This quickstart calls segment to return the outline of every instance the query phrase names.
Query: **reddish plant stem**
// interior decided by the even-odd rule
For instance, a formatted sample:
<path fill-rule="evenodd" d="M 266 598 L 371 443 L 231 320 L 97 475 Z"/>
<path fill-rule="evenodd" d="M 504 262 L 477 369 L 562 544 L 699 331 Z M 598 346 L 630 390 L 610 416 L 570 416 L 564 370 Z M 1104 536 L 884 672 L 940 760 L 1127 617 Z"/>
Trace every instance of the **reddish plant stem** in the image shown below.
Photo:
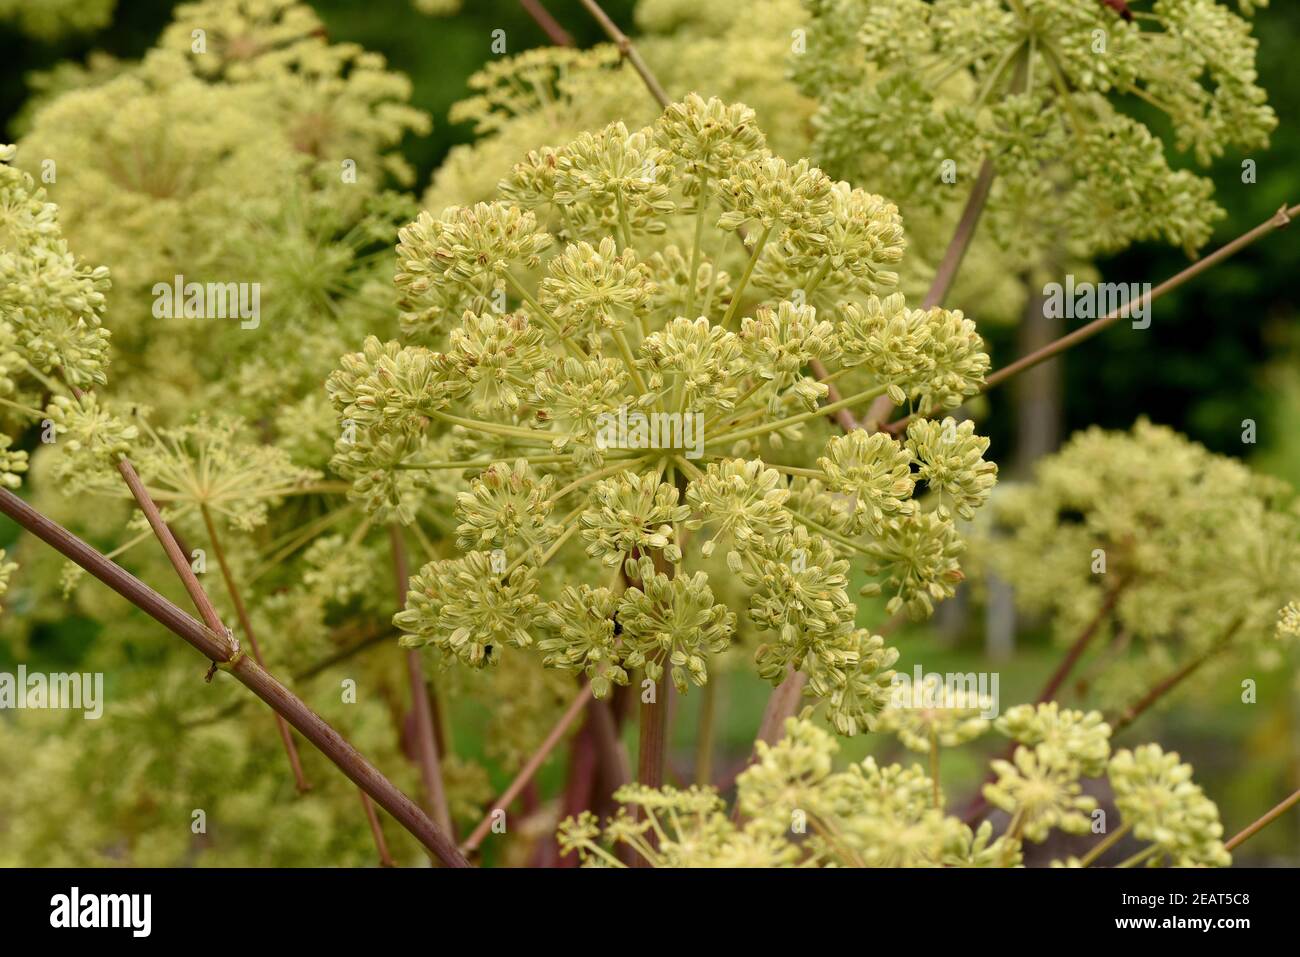
<path fill-rule="evenodd" d="M 1134 16 L 1131 10 L 1128 6 L 1126 0 L 1098 0 L 1101 4 L 1113 10 L 1124 20 L 1130 22 L 1134 21 Z"/>
<path fill-rule="evenodd" d="M 540 806 L 541 802 L 539 788 L 535 778 L 527 783 L 522 791 L 520 800 L 522 809 L 525 816 L 530 816 L 536 812 Z"/>
<path fill-rule="evenodd" d="M 506 811 L 524 787 L 529 782 L 562 739 L 564 735 L 585 707 L 591 695 L 591 684 L 585 684 L 536 751 L 530 757 L 509 785 L 492 805 L 484 817 L 460 847 L 466 855 L 476 850 L 490 831 L 495 813 Z"/>
<path fill-rule="evenodd" d="M 366 793 L 359 789 L 358 793 L 364 809 L 379 855 L 380 865 L 384 867 L 395 867 L 396 865 L 389 851 L 382 827 L 372 802 Z"/>
<path fill-rule="evenodd" d="M 236 612 L 237 619 L 259 665 L 265 668 L 265 662 L 256 639 L 250 617 L 237 587 L 208 508 L 201 504 L 200 512 L 226 587 Z M 298 752 L 290 730 L 284 718 L 277 714 L 275 718 L 278 730 L 290 764 L 298 792 L 304 793 L 311 788 L 305 777 Z"/>
<path fill-rule="evenodd" d="M 117 467 L 138 506 L 144 515 L 205 624 L 218 633 L 224 633 L 226 629 L 209 598 L 198 581 L 189 560 L 181 550 L 169 527 L 164 521 L 158 508 L 129 460 L 125 456 L 119 460 Z M 74 393 L 80 398 L 80 391 L 73 389 Z"/>
<path fill-rule="evenodd" d="M 1180 286 L 1250 245 L 1260 238 L 1289 224 L 1296 215 L 1300 215 L 1300 205 L 1287 209 L 1282 209 L 1267 221 L 1235 239 L 1154 288 L 1142 298 L 1141 307 L 1148 307 L 1154 300 Z M 1129 307 L 1123 307 L 1106 315 L 1001 369 L 989 376 L 985 386 L 986 390 L 1027 369 L 1065 351 L 1075 345 L 1092 337 L 1130 314 Z"/>
<path fill-rule="evenodd" d="M 600 700 L 593 697 L 588 706 L 587 721 L 591 727 L 598 768 L 601 774 L 602 799 L 631 781 L 630 764 L 628 754 L 619 735 L 611 705 L 608 700 Z"/>
<path fill-rule="evenodd" d="M 1244 622 L 1239 618 L 1214 644 L 1151 687 L 1144 696 L 1110 721 L 1112 728 L 1112 736 L 1125 729 L 1161 699 L 1185 681 L 1211 659 L 1227 650 L 1230 645 L 1230 640 Z"/>
<path fill-rule="evenodd" d="M 395 787 L 344 739 L 288 690 L 247 656 L 241 656 L 228 668 L 233 675 L 282 715 L 333 762 L 357 785 L 390 813 L 447 867 L 469 867 L 469 863 L 459 851 L 450 835 L 429 818 L 421 808 Z"/>
<path fill-rule="evenodd" d="M 638 762 L 637 782 L 647 787 L 660 788 L 664 782 L 669 706 L 668 698 L 672 687 L 666 669 L 665 674 L 654 684 L 652 700 L 645 700 L 645 693 L 651 690 L 644 682 L 640 706 Z"/>
<path fill-rule="evenodd" d="M 954 281 L 975 234 L 978 224 L 988 200 L 995 175 L 995 169 L 990 158 L 985 158 L 947 248 L 921 306 L 927 310 L 939 305 L 944 299 Z M 895 405 L 887 394 L 874 399 L 864 420 L 867 428 L 874 431 L 887 420 Z"/>
<path fill-rule="evenodd" d="M 331 727 L 241 649 L 235 639 L 200 622 L 58 524 L 45 517 L 7 489 L 0 489 L 0 511 L 194 647 L 216 666 L 221 666 L 286 720 L 377 803 L 418 839 L 435 857 L 451 868 L 470 866 L 448 835 Z"/>
<path fill-rule="evenodd" d="M 928 310 L 942 304 L 955 280 L 974 237 L 988 201 L 996 174 L 996 169 L 991 156 L 986 156 L 982 162 L 971 190 L 940 264 L 922 302 L 921 309 Z M 881 395 L 874 400 L 865 419 L 867 429 L 874 431 L 887 421 L 893 409 L 893 404 L 888 395 Z M 1009 86 L 1010 91 L 1023 91 L 1026 82 L 1031 53 L 1027 45 L 1017 57 L 1017 65 Z"/>
<path fill-rule="evenodd" d="M 1282 208 L 1268 220 L 1231 241 L 1165 281 L 1143 296 L 1138 308 L 1147 308 L 1157 299 L 1238 253 L 1263 237 L 1287 226 L 1300 212 L 1300 204 L 1289 208 Z M 986 392 L 1016 375 L 1045 361 L 1095 336 L 1120 320 L 1130 316 L 1131 306 L 1124 306 L 1070 333 L 998 370 L 987 378 L 981 392 Z M 912 416 L 906 416 L 884 427 L 889 432 L 896 435 L 903 431 Z"/>
<path fill-rule="evenodd" d="M 160 511 L 129 459 L 124 456 L 118 461 L 117 467 L 134 499 L 145 516 L 169 561 L 207 626 L 223 634 L 227 631 L 170 527 L 163 519 Z M 259 664 L 264 664 L 248 617 L 219 543 L 207 509 L 201 505 L 201 512 L 225 581 L 245 633 Z M 277 714 L 275 718 L 278 732 L 287 755 L 298 794 L 310 790 L 293 737 L 284 718 Z M 79 401 L 83 393 L 75 387 L 70 387 Z"/>
<path fill-rule="evenodd" d="M 965 206 L 927 293 L 922 302 L 921 308 L 926 310 L 939 306 L 946 297 L 960 269 L 961 265 L 973 239 L 989 197 L 996 171 L 991 159 L 985 157 L 978 172 Z"/>
<path fill-rule="evenodd" d="M 673 688 L 666 668 L 664 674 L 653 685 L 653 700 L 645 701 L 645 693 L 651 689 L 643 686 L 639 718 L 639 738 L 637 783 L 646 787 L 657 789 L 664 786 L 668 736 L 669 696 Z M 639 854 L 633 864 L 637 867 L 650 867 L 650 862 Z M 648 834 L 647 838 L 654 847 L 657 843 L 653 834 Z"/>
<path fill-rule="evenodd" d="M 754 748 L 746 762 L 737 772 L 737 776 L 756 762 L 758 741 L 772 746 L 783 737 L 786 720 L 797 713 L 808 675 L 792 666 L 787 668 L 786 676 L 771 693 L 761 721 Z M 738 800 L 732 808 L 732 820 L 738 822 L 742 819 Z"/>
<path fill-rule="evenodd" d="M 594 696 L 588 704 L 588 720 L 575 737 L 569 756 L 569 764 L 561 806 L 561 820 L 577 815 L 593 806 L 595 789 L 598 777 L 598 760 L 590 718 L 592 704 L 597 703 Z M 577 855 L 561 855 L 557 840 L 553 836 L 544 843 L 546 859 L 557 867 L 571 868 L 579 865 Z"/>
<path fill-rule="evenodd" d="M 430 695 L 420 653 L 417 649 L 407 649 L 406 662 L 416 731 L 415 738 L 416 751 L 424 787 L 426 810 L 443 829 L 454 837 L 455 832 L 444 787 Z M 398 606 L 404 608 L 410 576 L 406 550 L 400 529 L 394 524 L 389 526 Z"/>
<path fill-rule="evenodd" d="M 787 669 L 786 677 L 772 692 L 765 710 L 756 740 L 765 742 L 769 745 L 775 745 L 783 736 L 787 719 L 794 716 L 798 711 L 807 678 L 805 673 L 792 667 Z"/>
<path fill-rule="evenodd" d="M 851 432 L 861 427 L 849 409 L 845 407 L 839 409 L 832 414 L 832 419 L 844 432 Z M 828 376 L 828 371 L 820 360 L 814 358 L 809 365 L 817 379 L 824 381 Z M 825 383 L 827 387 L 827 399 L 828 405 L 835 405 L 841 401 L 842 395 L 834 383 Z"/>
<path fill-rule="evenodd" d="M 1121 580 L 1117 585 L 1109 590 L 1105 599 L 1094 618 L 1085 626 L 1035 700 L 1035 704 L 1042 704 L 1054 699 L 1061 686 L 1067 678 L 1104 622 L 1115 608 L 1125 583 Z"/>
<path fill-rule="evenodd" d="M 1225 848 L 1230 852 L 1281 816 L 1300 801 L 1300 790 L 1297 790 L 1265 814 L 1237 834 L 1225 843 Z"/>
<path fill-rule="evenodd" d="M 521 6 L 535 21 L 555 46 L 573 47 L 573 39 L 546 9 L 539 0 L 520 0 Z"/>

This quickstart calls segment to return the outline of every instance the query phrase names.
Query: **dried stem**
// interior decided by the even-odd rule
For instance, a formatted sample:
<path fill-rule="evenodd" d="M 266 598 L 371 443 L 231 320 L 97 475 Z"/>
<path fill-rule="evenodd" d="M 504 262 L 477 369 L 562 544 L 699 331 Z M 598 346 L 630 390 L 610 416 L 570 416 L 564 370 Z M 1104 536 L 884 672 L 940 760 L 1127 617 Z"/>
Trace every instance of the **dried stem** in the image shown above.
<path fill-rule="evenodd" d="M 451 818 L 442 775 L 440 759 L 435 732 L 432 706 L 420 652 L 416 649 L 407 649 L 406 661 L 416 728 L 415 740 L 417 756 L 425 792 L 425 808 L 440 826 L 454 836 L 455 832 Z M 406 550 L 400 529 L 395 525 L 389 525 L 398 607 L 404 607 L 410 577 Z"/>
<path fill-rule="evenodd" d="M 8 490 L 0 488 L 0 511 L 159 622 L 210 660 L 223 668 L 285 719 L 356 784 L 424 845 L 439 860 L 451 867 L 470 866 L 448 835 L 331 727 L 241 649 L 235 639 L 200 622 L 58 524 L 53 522 Z"/>
<path fill-rule="evenodd" d="M 591 684 L 584 684 L 581 690 L 538 748 L 519 771 L 515 778 L 492 805 L 488 812 L 461 846 L 462 853 L 469 854 L 476 850 L 490 831 L 495 814 L 506 810 L 537 772 L 584 708 L 591 697 Z"/>
<path fill-rule="evenodd" d="M 236 584 L 207 505 L 200 505 L 200 511 L 206 530 L 243 633 L 248 642 L 259 666 L 266 667 L 246 608 Z M 284 718 L 277 714 L 274 718 L 292 770 L 298 792 L 304 793 L 311 788 L 305 777 L 298 752 L 290 730 Z"/>
<path fill-rule="evenodd" d="M 579 0 L 598 23 L 610 39 L 619 49 L 623 57 L 630 62 L 660 107 L 667 107 L 670 101 L 656 77 L 642 58 L 632 42 L 609 17 L 595 0 Z"/>

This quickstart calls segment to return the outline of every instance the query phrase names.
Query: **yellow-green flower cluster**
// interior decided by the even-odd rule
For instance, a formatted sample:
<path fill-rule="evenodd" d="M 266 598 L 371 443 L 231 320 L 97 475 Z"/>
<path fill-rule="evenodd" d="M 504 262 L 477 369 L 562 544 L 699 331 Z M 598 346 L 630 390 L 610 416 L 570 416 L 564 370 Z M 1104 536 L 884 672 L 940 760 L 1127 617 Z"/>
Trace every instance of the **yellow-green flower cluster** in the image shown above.
<path fill-rule="evenodd" d="M 117 0 L 0 0 L 0 22 L 11 21 L 24 33 L 44 41 L 52 41 L 74 32 L 88 32 L 102 28 L 110 22 Z"/>
<path fill-rule="evenodd" d="M 17 155 L 15 146 L 0 144 L 0 342 L 5 343 L 5 369 L 16 369 L 23 363 L 39 373 L 58 375 L 69 385 L 84 388 L 105 382 L 109 333 L 102 325 L 109 283 L 107 267 L 90 267 L 74 256 L 62 234 L 56 208 L 30 175 L 10 165 Z M 13 378 L 7 374 L 2 381 L 13 391 Z"/>
<path fill-rule="evenodd" d="M 312 8 L 289 0 L 204 0 L 180 5 L 158 45 L 140 61 L 96 61 L 81 74 L 53 78 L 26 123 L 18 159 L 59 201 L 68 240 L 86 257 L 113 265 L 112 310 L 118 386 L 131 392 L 146 387 L 160 417 L 173 425 L 214 404 L 252 421 L 284 413 L 300 423 L 313 413 L 317 387 L 345 347 L 364 333 L 392 329 L 391 248 L 397 226 L 415 214 L 409 200 L 381 188 L 390 176 L 405 175 L 394 148 L 406 131 L 427 129 L 427 119 L 407 105 L 407 81 L 352 44 L 330 44 Z M 159 287 L 183 282 L 259 289 L 260 313 L 252 326 L 160 308 Z M 329 442 L 316 435 L 311 446 L 328 454 Z"/>
<path fill-rule="evenodd" d="M 1205 165 L 1231 148 L 1256 149 L 1266 145 L 1277 120 L 1257 82 L 1252 25 L 1218 0 L 1155 1 L 1147 10 L 1139 0 L 1129 0 L 1135 16 L 1124 17 L 1107 3 L 1063 0 L 804 0 L 809 16 L 807 50 L 796 50 L 789 59 L 803 91 L 818 100 L 814 155 L 839 176 L 867 175 L 907 207 L 954 208 L 964 203 L 983 160 L 991 163 L 996 175 L 985 218 L 1001 244 L 1034 255 L 1063 241 L 1067 252 L 1086 257 L 1157 237 L 1190 250 L 1204 244 L 1222 211 L 1213 203 L 1211 181 L 1170 165 L 1158 138 L 1120 109 L 1123 98 L 1142 101 L 1169 117 L 1178 147 Z"/>
<path fill-rule="evenodd" d="M 954 408 L 979 391 L 990 363 L 973 323 L 959 311 L 909 309 L 902 296 L 896 293 L 882 298 L 873 295 L 860 302 L 845 302 L 841 307 L 843 363 L 848 367 L 863 367 L 886 385 L 889 396 L 897 405 L 911 400 L 932 411 Z"/>
<path fill-rule="evenodd" d="M 987 801 L 1011 815 L 1010 830 L 1041 843 L 1053 829 L 1072 834 L 1097 833 L 1098 801 L 1084 792 L 1083 779 L 1107 775 L 1123 823 L 1116 836 L 1129 832 L 1148 845 L 1131 860 L 1175 866 L 1227 866 L 1231 860 L 1221 841 L 1223 831 L 1216 806 L 1191 779 L 1192 768 L 1154 743 L 1110 753 L 1110 728 L 1099 713 L 1062 709 L 1055 702 L 1014 707 L 997 720 L 998 729 L 1018 742 L 1011 761 L 996 760 L 991 764 L 998 778 L 983 788 Z M 1115 838 L 1109 838 L 1082 862 L 1075 858 L 1065 863 L 1075 866 L 1093 863 Z"/>
<path fill-rule="evenodd" d="M 1238 460 L 1216 455 L 1167 428 L 1141 420 L 1128 432 L 1109 432 L 1094 428 L 1077 434 L 1059 453 L 1038 462 L 1033 482 L 1007 489 L 992 508 L 993 528 L 980 538 L 982 557 L 1015 589 L 1018 603 L 1029 612 L 1048 612 L 1061 642 L 1073 641 L 1116 591 L 1113 613 L 1100 627 L 1099 647 L 1109 634 L 1129 635 L 1128 668 L 1109 668 L 1107 674 L 1136 681 L 1175 670 L 1180 662 L 1229 644 L 1250 652 L 1271 650 L 1279 611 L 1300 587 L 1300 514 L 1293 490 L 1283 482 L 1254 474 Z M 1142 688 L 1104 683 L 1098 690 L 1107 701 L 1129 699 Z"/>
<path fill-rule="evenodd" d="M 976 739 L 990 729 L 991 723 L 985 715 L 992 704 L 990 698 L 973 689 L 946 687 L 941 675 L 933 674 L 924 676 L 922 687 L 904 693 L 896 686 L 891 688 L 890 706 L 882 712 L 881 729 L 896 735 L 904 746 L 914 751 L 928 753 L 938 747 L 955 747 Z M 906 701 L 908 694 L 914 695 L 921 700 Z"/>
<path fill-rule="evenodd" d="M 925 867 L 929 866 L 972 867 L 1006 866 L 1020 861 L 1017 841 L 993 837 L 990 823 L 973 830 L 935 805 L 933 781 L 917 767 L 881 766 L 871 757 L 842 771 L 834 770 L 835 738 L 809 721 L 791 718 L 786 724 L 785 737 L 774 746 L 759 742 L 755 762 L 737 778 L 737 818 L 727 815 L 724 803 L 712 788 L 658 789 L 627 785 L 615 795 L 622 808 L 604 826 L 590 811 L 561 823 L 558 836 L 563 852 L 576 853 L 586 866 L 624 866 L 612 849 L 621 844 L 655 867 Z"/>
<path fill-rule="evenodd" d="M 1279 611 L 1276 633 L 1280 639 L 1300 639 L 1300 602 L 1291 601 Z"/>
<path fill-rule="evenodd" d="M 847 320 L 892 283 L 904 244 L 897 210 L 881 198 L 833 181 L 806 160 L 790 162 L 769 151 L 752 109 L 692 95 L 666 109 L 655 125 L 637 130 L 618 122 L 524 157 L 501 187 L 506 199 L 426 213 L 401 231 L 396 276 L 409 343 L 366 341 L 361 352 L 345 356 L 327 387 L 341 424 L 333 467 L 354 482 L 354 497 L 378 516 L 410 521 L 438 489 L 474 483 L 459 499 L 462 548 L 502 550 L 510 567 L 473 586 L 485 605 L 480 624 L 449 582 L 471 572 L 468 558 L 439 559 L 422 572 L 402 627 L 474 664 L 490 664 L 502 646 L 529 646 L 534 624 L 551 631 L 542 654 L 557 668 L 581 668 L 604 689 L 638 667 L 654 678 L 668 661 L 678 687 L 706 682 L 709 658 L 752 634 L 757 671 L 772 682 L 805 668 L 837 728 L 851 733 L 874 725 L 893 654 L 857 626 L 848 587 L 850 562 L 862 558 L 899 605 L 922 617 L 960 581 L 955 515 L 968 516 L 986 499 L 995 472 L 971 426 L 947 420 L 931 435 L 921 417 L 905 443 L 883 433 L 838 435 L 817 409 L 828 388 L 810 374 L 815 361 L 864 377 L 852 401 L 865 403 L 902 383 L 918 401 L 944 407 L 978 390 L 989 362 L 972 322 L 956 312 L 905 309 L 916 349 L 899 357 Z M 616 640 L 588 618 L 613 599 L 600 590 L 569 592 L 548 603 L 548 561 L 569 576 L 619 575 L 609 589 L 625 588 Z M 817 469 L 795 469 L 793 481 L 767 465 L 789 444 L 826 446 Z M 512 580 L 536 572 L 537 611 L 514 602 Z M 918 478 L 931 488 L 938 507 L 921 511 L 912 497 Z M 712 559 L 717 542 L 726 542 L 727 574 Z M 507 637 L 489 619 L 515 613 Z M 692 549 L 687 535 L 703 529 L 705 541 Z M 547 521 L 557 521 L 545 544 L 538 534 Z M 509 473 L 511 491 L 491 485 Z"/>
<path fill-rule="evenodd" d="M 1223 831 L 1217 807 L 1191 779 L 1193 768 L 1181 762 L 1177 753 L 1166 753 L 1155 743 L 1117 752 L 1110 763 L 1109 776 L 1115 795 L 1115 801 L 1126 823 L 1131 825 L 1135 836 L 1150 843 L 1172 866 L 1227 866 L 1231 860 L 1221 841 Z"/>

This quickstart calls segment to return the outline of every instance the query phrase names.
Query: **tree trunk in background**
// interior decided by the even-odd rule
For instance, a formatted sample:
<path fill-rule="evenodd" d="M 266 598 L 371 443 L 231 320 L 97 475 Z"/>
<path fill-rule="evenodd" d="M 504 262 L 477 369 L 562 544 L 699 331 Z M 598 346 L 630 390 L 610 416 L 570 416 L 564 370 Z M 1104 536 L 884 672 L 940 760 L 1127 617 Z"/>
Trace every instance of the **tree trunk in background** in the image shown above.
<path fill-rule="evenodd" d="M 1062 393 L 1060 360 L 1052 359 L 1024 372 L 1015 384 L 1016 446 L 1009 477 L 1018 480 L 1029 480 L 1033 464 L 1040 458 L 1056 451 L 1060 444 L 1062 427 Z M 1030 295 L 1019 329 L 1019 354 L 1025 355 L 1045 346 L 1064 334 L 1062 319 L 1045 317 L 1042 286 L 1029 279 Z"/>
<path fill-rule="evenodd" d="M 1019 377 L 1014 390 L 1016 437 L 1014 453 L 1005 478 L 1016 481 L 1029 481 L 1036 460 L 1056 451 L 1061 442 L 1062 424 L 1062 389 L 1060 360 L 1053 359 L 1026 371 Z M 987 580 L 988 595 L 985 616 L 986 653 L 994 660 L 1005 660 L 1014 654 L 1017 620 L 1013 589 L 991 573 Z M 1018 354 L 1029 354 L 1063 335 L 1062 320 L 1045 316 L 1042 283 L 1029 276 L 1026 280 L 1030 293 L 1018 332 Z"/>

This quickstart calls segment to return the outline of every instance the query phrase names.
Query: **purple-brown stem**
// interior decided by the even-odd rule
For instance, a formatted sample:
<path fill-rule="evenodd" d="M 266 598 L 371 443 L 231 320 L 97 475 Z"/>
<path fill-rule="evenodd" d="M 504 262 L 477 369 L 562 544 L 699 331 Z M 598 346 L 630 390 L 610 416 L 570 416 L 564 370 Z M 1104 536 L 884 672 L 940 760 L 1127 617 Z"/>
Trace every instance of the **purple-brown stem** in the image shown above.
<path fill-rule="evenodd" d="M 395 862 L 390 854 L 380 821 L 370 798 L 364 791 L 358 790 L 359 794 L 379 856 L 381 867 L 396 867 Z"/>
<path fill-rule="evenodd" d="M 476 850 L 490 831 L 496 815 L 505 812 L 543 764 L 585 707 L 591 695 L 590 684 L 585 684 L 536 751 L 530 757 L 513 780 L 492 805 L 482 820 L 462 845 L 462 850 L 467 854 Z"/>
<path fill-rule="evenodd" d="M 523 8 L 535 21 L 554 45 L 565 47 L 573 46 L 573 39 L 546 9 L 539 0 L 520 0 L 520 4 Z"/>
<path fill-rule="evenodd" d="M 1269 219 L 1202 258 L 1149 291 L 1136 306 L 1127 304 L 1032 352 L 993 373 L 985 381 L 980 393 L 988 391 L 1020 373 L 1058 355 L 1098 334 L 1121 320 L 1130 316 L 1133 310 L 1149 307 L 1152 302 L 1248 247 L 1261 238 L 1289 225 L 1300 212 L 1300 204 L 1289 208 L 1283 207 Z M 913 416 L 908 415 L 888 424 L 884 429 L 894 435 L 900 434 Z"/>
<path fill-rule="evenodd" d="M 242 631 L 259 665 L 265 668 L 265 661 L 260 650 L 249 615 L 236 584 L 208 508 L 201 505 L 200 512 L 226 587 Z M 290 764 L 297 790 L 301 794 L 309 790 L 310 786 L 306 779 L 292 734 L 285 719 L 277 714 L 275 718 L 278 730 Z"/>
<path fill-rule="evenodd" d="M 470 867 L 449 836 L 354 748 L 296 696 L 244 652 L 232 637 L 200 622 L 57 523 L 45 517 L 7 489 L 0 489 L 0 511 L 190 644 L 215 665 L 223 668 L 285 719 L 379 805 L 386 810 L 439 860 L 449 867 Z"/>

